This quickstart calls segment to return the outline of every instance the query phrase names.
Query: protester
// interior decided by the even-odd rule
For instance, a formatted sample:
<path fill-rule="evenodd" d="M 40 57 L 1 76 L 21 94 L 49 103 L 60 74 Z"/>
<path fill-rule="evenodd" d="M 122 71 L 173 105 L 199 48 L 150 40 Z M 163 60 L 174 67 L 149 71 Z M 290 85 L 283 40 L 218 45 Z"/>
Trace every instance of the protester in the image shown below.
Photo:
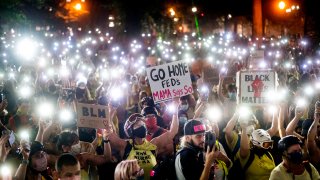
<path fill-rule="evenodd" d="M 301 146 L 302 146 L 302 141 L 297 138 L 296 136 L 291 135 L 283 137 L 279 142 L 278 145 L 278 149 L 282 155 L 283 159 L 282 163 L 272 170 L 270 177 L 270 180 L 277 180 L 277 179 L 281 180 L 286 179 L 299 180 L 299 179 L 303 180 L 307 180 L 320 179 L 319 173 L 316 169 L 311 163 L 307 162 L 303 162 L 303 154 Z"/>
<path fill-rule="evenodd" d="M 211 147 L 208 147 L 206 153 L 204 152 L 205 144 L 205 138 L 204 134 L 206 130 L 205 125 L 200 122 L 201 121 L 195 120 L 189 120 L 184 127 L 184 134 L 183 138 L 181 142 L 182 149 L 178 153 L 176 157 L 175 164 L 176 175 L 178 179 L 211 179 L 214 177 L 214 173 L 212 169 L 213 162 L 218 159 L 219 155 L 225 157 L 225 155 L 220 154 L 220 151 L 215 151 L 215 145 L 211 150 Z"/>
<path fill-rule="evenodd" d="M 76 157 L 70 154 L 66 153 L 67 154 L 62 154 L 57 160 L 55 166 L 54 179 L 57 180 L 79 180 L 81 179 L 80 168 L 80 164 Z"/>
<path fill-rule="evenodd" d="M 115 174 L 114 179 L 117 180 L 126 180 L 141 179 L 141 178 L 143 179 L 144 172 L 142 168 L 139 165 L 137 160 L 123 160 L 125 161 L 121 161 L 117 166 L 115 170 Z"/>

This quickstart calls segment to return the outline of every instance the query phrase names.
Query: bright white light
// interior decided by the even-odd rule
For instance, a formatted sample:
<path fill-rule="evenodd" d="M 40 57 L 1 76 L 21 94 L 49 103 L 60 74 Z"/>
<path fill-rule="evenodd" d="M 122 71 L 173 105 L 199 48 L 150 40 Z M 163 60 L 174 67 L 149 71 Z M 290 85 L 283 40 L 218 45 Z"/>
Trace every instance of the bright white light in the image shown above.
<path fill-rule="evenodd" d="M 197 12 L 197 7 L 192 7 L 192 9 L 191 9 L 193 13 Z"/>
<path fill-rule="evenodd" d="M 304 107 L 308 104 L 307 103 L 306 99 L 302 98 L 298 98 L 296 101 L 297 108 L 298 107 Z"/>
<path fill-rule="evenodd" d="M 11 177 L 12 173 L 12 169 L 8 166 L 9 165 L 3 164 L 0 169 L 1 177 L 3 178 L 7 178 Z"/>
<path fill-rule="evenodd" d="M 249 107 L 245 106 L 240 106 L 238 112 L 239 110 L 240 118 L 246 119 L 251 115 L 251 111 Z"/>
<path fill-rule="evenodd" d="M 39 117 L 48 118 L 52 117 L 53 113 L 54 113 L 54 109 L 53 105 L 47 102 L 42 102 L 44 103 L 40 103 L 38 106 L 37 111 L 37 113 L 41 116 Z"/>
<path fill-rule="evenodd" d="M 312 86 L 306 86 L 304 89 L 305 94 L 309 96 L 312 96 L 314 93 L 314 88 L 313 90 Z"/>
<path fill-rule="evenodd" d="M 172 103 L 171 104 L 167 106 L 168 111 L 171 113 L 175 113 L 177 110 L 176 106 Z"/>
<path fill-rule="evenodd" d="M 33 89 L 29 86 L 24 86 L 20 87 L 19 95 L 23 98 L 30 98 L 33 94 Z"/>
<path fill-rule="evenodd" d="M 269 106 L 268 108 L 268 112 L 271 114 L 274 114 L 276 112 L 277 108 L 278 107 L 271 105 L 273 106 Z"/>
<path fill-rule="evenodd" d="M 25 130 L 21 130 L 19 134 L 21 140 L 24 140 L 29 141 L 30 136 L 29 131 L 24 129 Z"/>
<path fill-rule="evenodd" d="M 16 47 L 16 51 L 19 57 L 24 59 L 27 60 L 32 60 L 36 53 L 37 46 L 36 42 L 31 39 L 27 38 L 25 38 L 18 42 L 17 46 Z"/>
<path fill-rule="evenodd" d="M 70 122 L 68 121 L 72 120 L 72 118 L 73 116 L 71 111 L 66 109 L 64 109 L 60 111 L 59 116 L 61 121 L 66 122 Z"/>
<path fill-rule="evenodd" d="M 209 107 L 206 111 L 206 116 L 210 119 L 208 120 L 216 121 L 220 120 L 222 116 L 222 112 L 220 108 L 216 106 L 211 106 L 213 107 Z"/>
<path fill-rule="evenodd" d="M 122 99 L 123 94 L 121 88 L 117 87 L 115 87 L 111 89 L 110 93 L 110 97 L 114 100 L 116 101 L 120 99 L 121 97 Z"/>

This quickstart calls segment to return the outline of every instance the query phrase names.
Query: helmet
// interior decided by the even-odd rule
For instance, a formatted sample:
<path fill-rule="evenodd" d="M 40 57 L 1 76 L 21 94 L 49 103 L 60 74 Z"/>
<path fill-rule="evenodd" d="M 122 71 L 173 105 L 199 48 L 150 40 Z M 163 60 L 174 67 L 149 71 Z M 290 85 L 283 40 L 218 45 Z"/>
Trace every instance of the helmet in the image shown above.
<path fill-rule="evenodd" d="M 303 143 L 302 142 L 299 138 L 293 135 L 289 135 L 284 137 L 278 142 L 278 149 L 281 153 L 282 154 L 291 146 L 297 144 L 299 144 L 301 147 Z"/>
<path fill-rule="evenodd" d="M 271 138 L 269 134 L 266 130 L 260 129 L 256 129 L 258 130 L 254 130 L 251 135 L 251 140 L 253 144 L 254 145 L 260 147 L 264 149 L 268 149 L 273 147 L 273 140 L 271 140 Z"/>
<path fill-rule="evenodd" d="M 128 138 L 129 136 L 129 138 L 132 137 L 132 132 L 133 128 L 132 128 L 135 123 L 139 121 L 137 120 L 142 120 L 140 119 L 144 117 L 142 115 L 138 113 L 135 113 L 131 115 L 126 121 L 124 126 L 124 130 Z"/>

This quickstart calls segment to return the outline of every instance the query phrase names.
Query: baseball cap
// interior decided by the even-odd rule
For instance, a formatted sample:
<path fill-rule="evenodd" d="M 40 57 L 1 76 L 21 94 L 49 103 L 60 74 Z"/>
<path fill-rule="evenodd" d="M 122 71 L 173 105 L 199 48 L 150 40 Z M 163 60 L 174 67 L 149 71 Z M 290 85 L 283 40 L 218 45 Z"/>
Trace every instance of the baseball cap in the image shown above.
<path fill-rule="evenodd" d="M 30 156 L 30 158 L 35 154 L 40 151 L 43 151 L 44 150 L 44 146 L 38 141 L 33 141 L 31 145 L 30 152 L 29 158 Z"/>
<path fill-rule="evenodd" d="M 201 122 L 202 121 L 192 119 L 192 120 L 189 121 L 185 123 L 184 130 L 184 135 L 192 135 L 204 133 L 206 129 L 205 125 Z"/>

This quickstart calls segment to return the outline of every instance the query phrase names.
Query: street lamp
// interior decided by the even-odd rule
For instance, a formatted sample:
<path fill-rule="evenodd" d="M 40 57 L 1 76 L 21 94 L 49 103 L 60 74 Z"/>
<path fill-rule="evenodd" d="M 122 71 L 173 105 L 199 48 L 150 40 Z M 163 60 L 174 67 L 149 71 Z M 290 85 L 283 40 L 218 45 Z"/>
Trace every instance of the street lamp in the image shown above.
<path fill-rule="evenodd" d="M 197 7 L 192 7 L 192 9 L 191 9 L 193 13 L 197 12 Z"/>
<path fill-rule="evenodd" d="M 82 5 L 79 3 L 77 3 L 74 7 L 75 9 L 79 11 L 80 10 L 82 9 Z"/>
<path fill-rule="evenodd" d="M 280 1 L 278 5 L 279 9 L 283 10 L 284 9 L 286 5 L 284 1 Z"/>

